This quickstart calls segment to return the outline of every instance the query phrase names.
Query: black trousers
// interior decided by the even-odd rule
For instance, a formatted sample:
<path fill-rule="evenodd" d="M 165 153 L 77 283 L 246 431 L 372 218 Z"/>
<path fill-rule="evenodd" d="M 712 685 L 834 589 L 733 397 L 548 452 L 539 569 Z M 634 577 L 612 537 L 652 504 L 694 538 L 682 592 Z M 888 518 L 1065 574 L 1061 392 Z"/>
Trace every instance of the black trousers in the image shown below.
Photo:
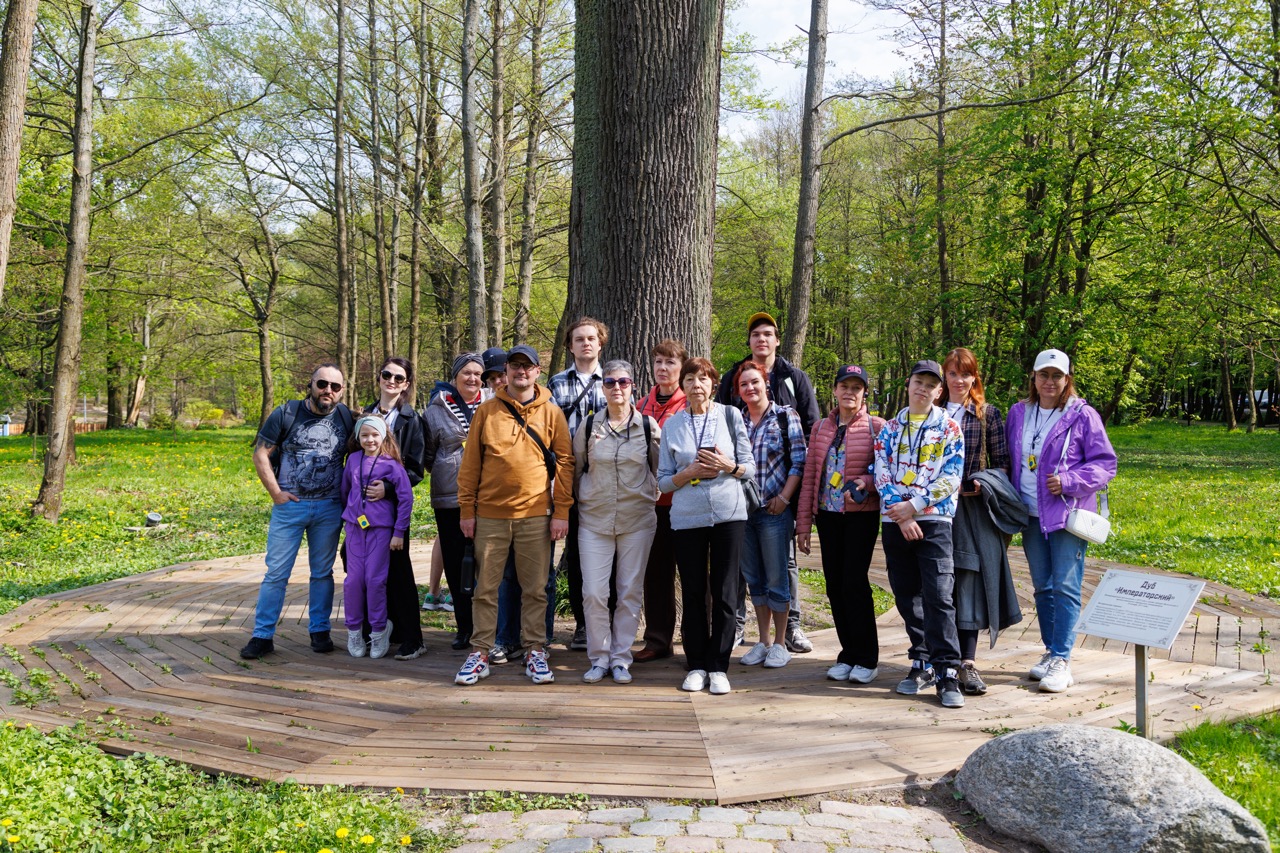
<path fill-rule="evenodd" d="M 861 666 L 873 670 L 878 664 L 878 638 L 874 602 L 868 573 L 879 531 L 879 512 L 840 512 L 818 511 L 815 522 L 821 545 L 822 564 L 827 594 L 841 649 L 836 661 L 852 666 Z"/>
<path fill-rule="evenodd" d="M 579 515 L 577 504 L 570 506 L 568 533 L 565 540 L 563 559 L 566 573 L 569 601 L 575 624 L 575 630 L 585 627 L 585 620 L 583 600 L 583 579 L 579 555 L 578 540 Z"/>
<path fill-rule="evenodd" d="M 470 637 L 473 631 L 472 607 L 471 596 L 463 593 L 462 572 L 461 568 L 466 539 L 462 534 L 460 527 L 460 508 L 435 508 L 435 514 L 438 538 L 437 543 L 441 548 L 445 575 L 449 590 L 453 598 L 455 622 L 458 634 L 464 637 Z"/>
<path fill-rule="evenodd" d="M 713 526 L 672 531 L 682 587 L 682 641 L 689 670 L 727 672 L 733 647 L 736 624 L 735 609 L 741 595 L 740 552 L 746 525 L 745 521 L 724 522 Z"/>
<path fill-rule="evenodd" d="M 899 612 L 903 617 L 911 646 L 908 656 L 913 660 L 931 662 L 941 679 L 947 668 L 960 669 L 960 655 L 953 598 L 954 576 L 952 524 L 941 521 L 917 521 L 924 533 L 923 540 L 907 541 L 896 524 L 888 521 L 882 525 L 882 539 L 891 586 Z"/>
<path fill-rule="evenodd" d="M 661 505 L 656 507 L 657 523 L 644 578 L 644 647 L 665 656 L 672 654 L 676 620 L 675 582 L 676 568 L 673 532 L 670 525 L 671 507 Z"/>

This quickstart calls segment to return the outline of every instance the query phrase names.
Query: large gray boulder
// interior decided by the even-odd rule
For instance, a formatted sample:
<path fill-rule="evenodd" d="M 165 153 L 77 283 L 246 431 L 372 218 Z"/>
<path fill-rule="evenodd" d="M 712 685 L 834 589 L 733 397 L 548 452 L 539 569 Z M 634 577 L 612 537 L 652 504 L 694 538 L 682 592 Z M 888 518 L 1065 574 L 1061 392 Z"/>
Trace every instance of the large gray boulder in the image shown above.
<path fill-rule="evenodd" d="M 1160 745 L 1121 731 L 1078 725 L 1052 725 L 1008 734 L 983 744 L 968 758 L 956 778 L 956 787 L 992 828 L 1016 838 L 1035 841 L 1054 853 L 1241 853 L 1271 851 L 1265 826 L 1235 801 L 1224 795 L 1186 760 Z"/>

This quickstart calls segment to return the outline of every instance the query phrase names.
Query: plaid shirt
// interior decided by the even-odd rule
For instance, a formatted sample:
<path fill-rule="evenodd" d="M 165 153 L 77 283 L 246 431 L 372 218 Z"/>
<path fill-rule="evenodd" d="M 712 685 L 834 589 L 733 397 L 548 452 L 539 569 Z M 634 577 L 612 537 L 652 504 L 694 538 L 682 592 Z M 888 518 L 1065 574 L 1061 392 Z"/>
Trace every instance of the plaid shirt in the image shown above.
<path fill-rule="evenodd" d="M 799 415 L 793 408 L 772 403 L 760 423 L 753 426 L 748 416 L 744 415 L 756 465 L 755 479 L 766 502 L 781 493 L 789 476 L 802 476 L 806 457 L 806 446 L 802 423 Z M 790 464 L 783 458 L 784 444 L 778 419 L 777 412 L 786 412 L 790 448 Z"/>
<path fill-rule="evenodd" d="M 990 404 L 986 404 L 986 445 L 987 459 L 984 467 L 981 460 L 982 436 L 982 423 L 977 416 L 975 408 L 971 402 L 961 410 L 959 420 L 963 435 L 965 451 L 965 461 L 963 478 L 968 488 L 968 482 L 976 473 L 984 468 L 998 468 L 1011 473 L 1011 457 L 1004 425 L 999 408 Z"/>
<path fill-rule="evenodd" d="M 554 374 L 547 384 L 552 396 L 552 402 L 563 411 L 567 420 L 571 437 L 575 435 L 579 426 L 591 412 L 604 411 L 607 405 L 603 392 L 601 370 L 597 367 L 587 388 L 580 379 L 575 367 L 571 366 L 564 371 Z"/>

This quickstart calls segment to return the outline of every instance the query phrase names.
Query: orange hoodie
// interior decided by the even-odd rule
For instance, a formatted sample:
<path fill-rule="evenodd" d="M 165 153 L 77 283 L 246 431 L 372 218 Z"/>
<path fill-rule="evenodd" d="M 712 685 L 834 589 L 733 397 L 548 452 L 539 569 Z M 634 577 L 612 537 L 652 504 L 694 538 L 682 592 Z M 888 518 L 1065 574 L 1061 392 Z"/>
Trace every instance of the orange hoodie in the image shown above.
<path fill-rule="evenodd" d="M 505 388 L 479 406 L 472 420 L 458 475 L 458 498 L 461 518 L 519 519 L 550 515 L 559 520 L 567 520 L 571 504 L 574 464 L 570 434 L 563 412 L 551 402 L 551 393 L 545 386 L 534 385 L 535 395 L 529 403 L 522 404 L 511 397 Z M 510 403 L 556 457 L 553 501 L 542 451 L 502 402 Z"/>

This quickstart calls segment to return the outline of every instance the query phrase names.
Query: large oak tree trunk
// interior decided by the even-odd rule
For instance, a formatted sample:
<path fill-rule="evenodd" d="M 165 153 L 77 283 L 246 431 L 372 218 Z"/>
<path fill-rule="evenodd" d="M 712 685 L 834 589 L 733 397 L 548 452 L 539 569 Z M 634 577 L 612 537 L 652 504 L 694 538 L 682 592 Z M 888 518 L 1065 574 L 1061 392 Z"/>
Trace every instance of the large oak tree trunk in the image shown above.
<path fill-rule="evenodd" d="M 74 410 L 80 375 L 82 330 L 91 212 L 94 80 L 98 23 L 97 0 L 86 0 L 82 4 L 78 72 L 73 139 L 73 167 L 68 239 L 51 405 L 51 417 L 41 486 L 32 510 L 34 515 L 56 522 L 60 515 L 67 466 L 74 451 Z"/>
<path fill-rule="evenodd" d="M 664 336 L 683 340 L 694 355 L 710 354 L 715 189 L 723 0 L 634 0 L 623 5 L 602 0 L 578 0 L 576 24 L 574 182 L 570 244 L 571 309 L 578 308 L 606 322 L 612 331 L 607 356 L 631 360 L 642 387 L 652 381 L 649 352 Z"/>
<path fill-rule="evenodd" d="M 0 304 L 3 299 L 12 228 L 16 212 L 16 191 L 28 80 L 33 48 L 33 36 L 39 0 L 10 0 L 6 14 L 0 56 Z"/>

